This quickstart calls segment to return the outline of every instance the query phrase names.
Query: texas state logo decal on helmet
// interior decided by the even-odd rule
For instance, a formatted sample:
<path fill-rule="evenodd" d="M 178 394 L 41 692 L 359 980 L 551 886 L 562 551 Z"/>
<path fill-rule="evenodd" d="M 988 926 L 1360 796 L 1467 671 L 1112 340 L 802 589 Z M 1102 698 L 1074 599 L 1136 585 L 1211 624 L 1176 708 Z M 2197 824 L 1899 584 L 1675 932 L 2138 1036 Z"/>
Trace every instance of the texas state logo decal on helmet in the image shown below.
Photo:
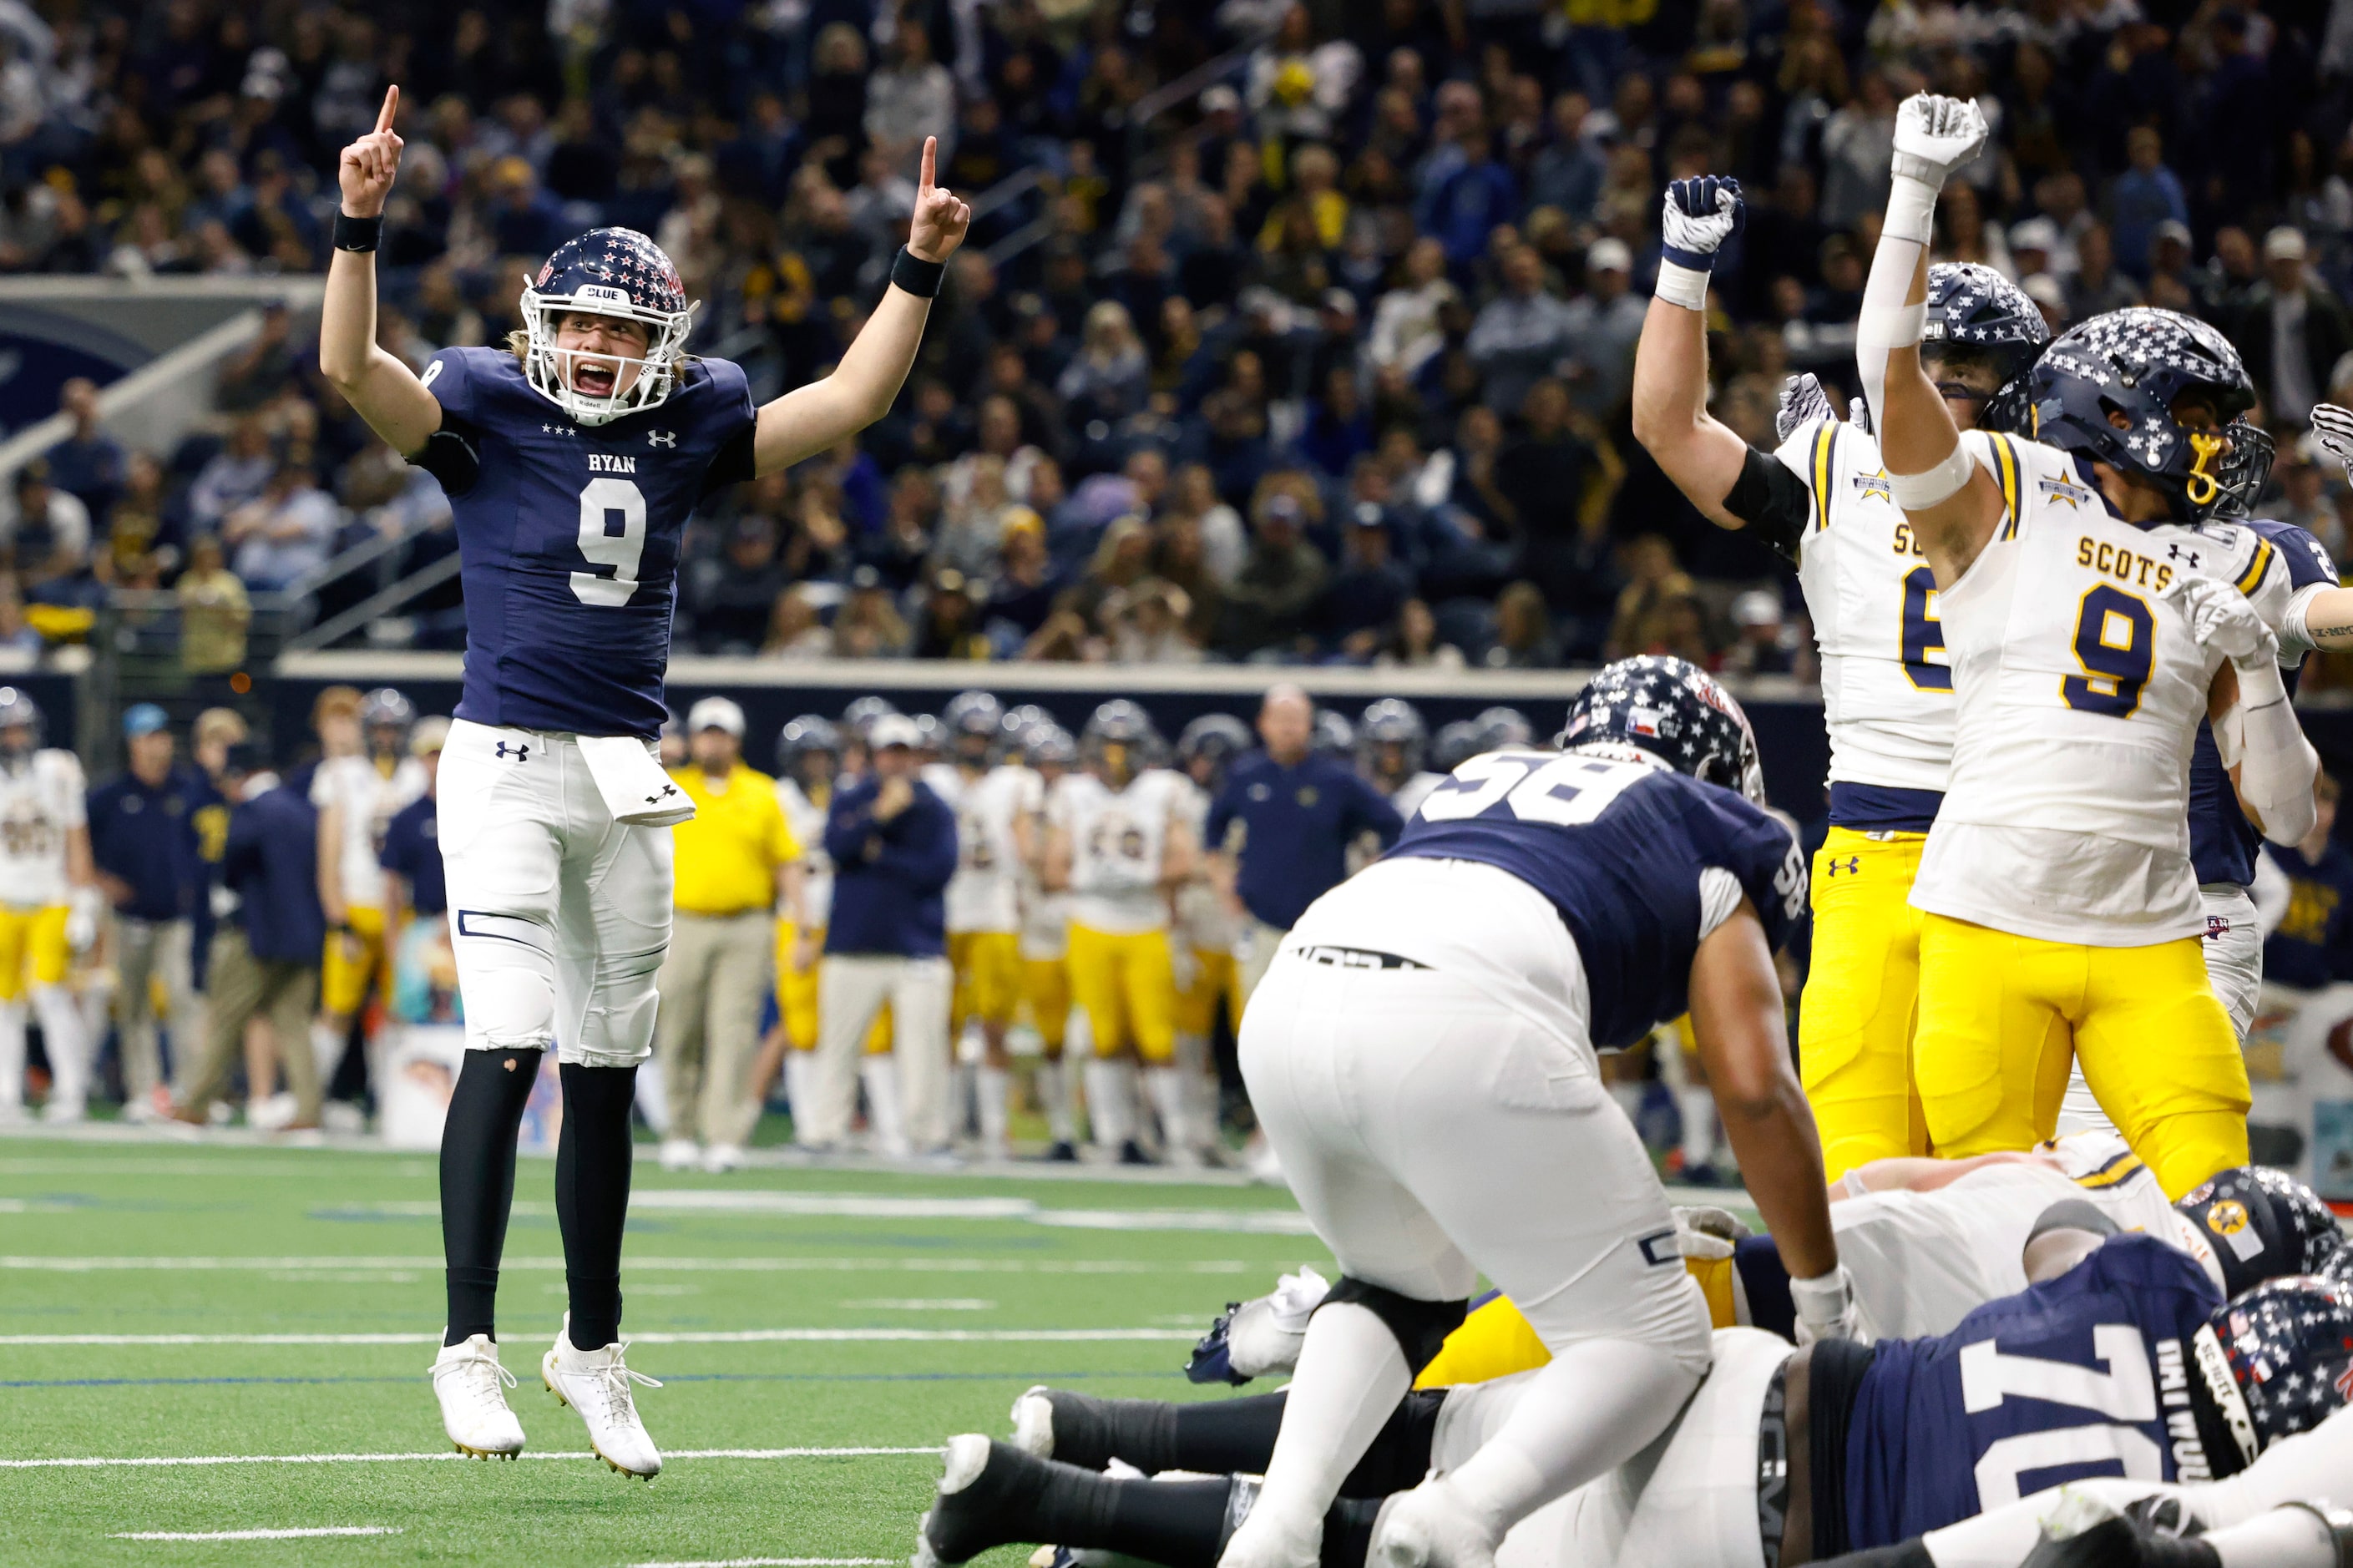
<path fill-rule="evenodd" d="M 659 405 L 674 389 L 680 360 L 691 328 L 693 310 L 671 260 L 650 237 L 634 229 L 609 227 L 589 231 L 555 248 L 520 298 L 527 338 L 525 372 L 530 384 L 583 425 L 595 426 Z M 645 326 L 649 342 L 644 357 L 558 347 L 557 325 L 571 312 L 632 321 Z M 610 377 L 602 391 L 581 384 L 584 367 L 592 382 Z"/>

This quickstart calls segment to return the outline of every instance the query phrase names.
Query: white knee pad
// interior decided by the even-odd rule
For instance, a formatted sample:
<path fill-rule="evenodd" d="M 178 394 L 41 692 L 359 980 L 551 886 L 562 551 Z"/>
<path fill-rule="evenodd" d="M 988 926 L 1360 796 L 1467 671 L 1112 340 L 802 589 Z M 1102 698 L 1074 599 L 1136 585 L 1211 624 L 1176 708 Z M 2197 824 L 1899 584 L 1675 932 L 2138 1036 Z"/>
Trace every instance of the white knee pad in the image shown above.
<path fill-rule="evenodd" d="M 521 917 L 459 909 L 453 916 L 451 940 L 464 998 L 467 1046 L 475 1049 L 543 1049 L 554 1045 L 555 1007 L 553 933 L 545 924 Z"/>
<path fill-rule="evenodd" d="M 659 999 L 656 980 L 667 951 L 659 947 L 650 952 L 607 960 L 599 964 L 577 1044 L 560 1044 L 560 1061 L 595 1067 L 624 1068 L 638 1065 L 651 1055 Z"/>

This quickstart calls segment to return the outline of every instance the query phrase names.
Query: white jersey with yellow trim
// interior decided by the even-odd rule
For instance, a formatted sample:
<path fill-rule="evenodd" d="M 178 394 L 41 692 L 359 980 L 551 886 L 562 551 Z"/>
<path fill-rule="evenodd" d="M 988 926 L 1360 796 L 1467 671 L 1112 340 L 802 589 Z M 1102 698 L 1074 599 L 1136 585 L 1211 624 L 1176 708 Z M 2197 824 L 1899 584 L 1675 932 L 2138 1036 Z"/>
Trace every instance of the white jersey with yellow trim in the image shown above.
<path fill-rule="evenodd" d="M 1799 545 L 1799 578 L 1819 647 L 1831 781 L 1926 791 L 1945 790 L 1953 752 L 1957 710 L 1932 573 L 1903 512 L 1894 501 L 1876 441 L 1868 432 L 1825 416 L 1793 430 L 1775 455 L 1809 487 L 1813 509 Z"/>
<path fill-rule="evenodd" d="M 958 864 L 944 891 L 945 929 L 952 932 L 978 931 L 1013 932 L 1020 929 L 1018 850 L 1013 822 L 1032 795 L 1036 774 L 1017 763 L 999 764 L 972 778 L 953 763 L 940 763 L 923 768 L 921 777 L 955 812 L 958 837 Z"/>
<path fill-rule="evenodd" d="M 17 767 L 0 767 L 0 904 L 17 909 L 42 909 L 67 904 L 70 892 L 67 871 L 66 836 L 71 829 L 87 826 L 85 774 L 76 754 L 60 749 L 41 749 Z"/>
<path fill-rule="evenodd" d="M 369 755 L 353 754 L 322 760 L 313 775 L 310 799 L 322 816 L 331 805 L 340 809 L 339 880 L 346 905 L 377 910 L 385 907 L 385 876 L 378 858 L 391 817 L 426 793 L 427 780 L 422 763 L 414 757 L 400 757 L 389 766 Z"/>
<path fill-rule="evenodd" d="M 828 921 L 834 871 L 824 844 L 828 808 L 812 798 L 798 780 L 784 776 L 776 783 L 776 798 L 801 852 L 802 881 L 802 908 L 808 930 L 822 930 Z M 780 898 L 776 913 L 781 917 L 789 913 Z"/>
<path fill-rule="evenodd" d="M 1186 781 L 1171 771 L 1155 768 L 1143 771 L 1116 791 L 1092 773 L 1075 772 L 1061 780 L 1047 805 L 1049 823 L 1069 833 L 1071 847 L 1071 921 L 1105 933 L 1130 934 L 1166 928 L 1169 911 L 1159 885 L 1170 820 Z"/>
<path fill-rule="evenodd" d="M 2114 516 L 2067 452 L 2014 437 L 1971 432 L 1961 438 L 2002 487 L 2006 511 L 1989 543 L 1941 600 L 1944 631 L 1953 659 L 1960 717 L 1948 791 L 1925 850 L 1910 901 L 1922 910 L 2042 941 L 2137 947 L 2205 933 L 2206 921 L 2192 866 L 2186 809 L 2192 748 L 2222 656 L 2200 645 L 2163 590 L 2185 573 L 2232 583 L 2275 627 L 2288 600 L 2288 576 L 2271 543 L 2235 523 L 2132 525 Z"/>

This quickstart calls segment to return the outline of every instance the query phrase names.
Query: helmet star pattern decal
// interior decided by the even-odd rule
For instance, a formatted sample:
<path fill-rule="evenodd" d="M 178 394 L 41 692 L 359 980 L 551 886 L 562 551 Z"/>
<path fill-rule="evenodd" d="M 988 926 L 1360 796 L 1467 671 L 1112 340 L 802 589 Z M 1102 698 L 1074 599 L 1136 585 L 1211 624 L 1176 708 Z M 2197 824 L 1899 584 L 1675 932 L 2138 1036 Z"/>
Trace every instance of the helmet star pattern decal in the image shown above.
<path fill-rule="evenodd" d="M 1616 662 L 1599 672 L 1574 701 L 1556 743 L 1565 750 L 1590 744 L 1627 743 L 1656 755 L 1688 775 L 1738 791 L 1757 803 L 1764 799 L 1764 783 L 1753 732 L 1739 704 L 1712 676 L 1683 659 L 1662 656 L 1641 656 Z"/>
<path fill-rule="evenodd" d="M 583 425 L 595 426 L 658 406 L 676 386 L 679 362 L 691 327 L 693 308 L 685 297 L 682 282 L 669 258 L 650 237 L 634 229 L 612 227 L 590 230 L 554 249 L 520 300 L 528 339 L 526 374 L 532 385 Z M 570 310 L 644 323 L 649 342 L 642 361 L 607 351 L 590 354 L 556 347 L 556 325 Z M 575 385 L 574 365 L 580 360 L 616 367 L 613 389 L 604 395 L 583 392 Z M 638 368 L 633 380 L 623 374 L 631 363 Z"/>

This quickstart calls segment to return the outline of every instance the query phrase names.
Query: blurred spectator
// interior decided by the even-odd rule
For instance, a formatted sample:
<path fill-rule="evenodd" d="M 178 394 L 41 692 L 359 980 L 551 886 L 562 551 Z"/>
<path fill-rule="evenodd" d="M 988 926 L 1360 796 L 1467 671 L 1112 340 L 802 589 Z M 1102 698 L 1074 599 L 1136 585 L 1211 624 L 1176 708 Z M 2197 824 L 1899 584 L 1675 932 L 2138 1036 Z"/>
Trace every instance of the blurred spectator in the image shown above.
<path fill-rule="evenodd" d="M 1780 595 L 1770 589 L 1757 589 L 1744 593 L 1732 602 L 1730 616 L 1738 639 L 1724 657 L 1723 672 L 1737 676 L 1788 675 L 1794 668 L 1799 637 L 1797 629 L 1786 623 Z"/>
<path fill-rule="evenodd" d="M 913 658 L 926 658 L 976 659 L 991 658 L 994 649 L 986 633 L 971 584 L 964 573 L 951 567 L 940 570 L 928 586 L 911 652 Z"/>
<path fill-rule="evenodd" d="M 1544 290 L 1542 258 L 1530 247 L 1516 244 L 1501 259 L 1502 291 L 1480 311 L 1468 339 L 1469 354 L 1483 378 L 1482 395 L 1488 406 L 1502 411 L 1517 410 L 1535 381 L 1549 374 L 1573 350 L 1576 320 L 1568 304 Z"/>
<path fill-rule="evenodd" d="M 1311 481 L 1296 472 L 1270 475 L 1260 486 L 1252 510 L 1256 535 L 1250 552 L 1226 591 L 1218 634 L 1218 647 L 1230 657 L 1244 658 L 1261 653 L 1306 651 L 1310 615 L 1329 580 L 1329 563 L 1304 536 L 1311 523 L 1320 521 L 1321 507 Z"/>
<path fill-rule="evenodd" d="M 124 448 L 99 424 L 98 388 L 88 377 L 69 378 L 60 389 L 59 410 L 72 421 L 71 433 L 44 454 L 54 486 L 80 500 L 90 518 L 106 519 L 125 483 L 127 457 Z"/>
<path fill-rule="evenodd" d="M 2341 795 L 2338 781 L 2325 770 L 2316 779 L 2316 818 L 2313 830 L 2294 848 L 2265 842 L 2262 853 L 2286 881 L 2285 909 L 2272 924 L 2263 946 L 2266 983 L 2310 992 L 2353 978 L 2353 852 L 2332 837 Z"/>
<path fill-rule="evenodd" d="M 234 551 L 235 572 L 248 588 L 259 592 L 282 592 L 324 565 L 332 553 L 342 517 L 332 497 L 318 487 L 313 470 L 306 464 L 290 459 L 273 475 L 260 495 L 233 510 L 223 520 L 222 542 Z"/>
<path fill-rule="evenodd" d="M 2116 179 L 2110 192 L 2114 247 L 2117 263 L 2135 276 L 2147 278 L 2150 268 L 2149 249 L 2158 224 L 2168 222 L 2186 224 L 2190 216 L 2188 200 L 2179 177 L 2162 161 L 2162 137 L 2155 125 L 2137 125 L 2126 133 L 2129 168 Z"/>
<path fill-rule="evenodd" d="M 226 566 L 221 541 L 216 534 L 200 534 L 191 545 L 189 569 L 181 575 L 174 590 L 180 606 L 182 667 L 191 674 L 213 674 L 235 670 L 245 663 L 251 609 L 244 583 Z"/>
<path fill-rule="evenodd" d="M 806 586 L 795 586 L 777 596 L 761 652 L 765 656 L 795 660 L 828 657 L 832 648 L 831 634 L 825 625 L 812 592 Z"/>
<path fill-rule="evenodd" d="M 1079 352 L 1058 379 L 1056 392 L 1070 406 L 1072 419 L 1116 422 L 1141 407 L 1148 386 L 1149 366 L 1126 308 L 1114 300 L 1101 300 L 1088 310 Z"/>
<path fill-rule="evenodd" d="M 1324 634 L 1330 649 L 1351 663 L 1367 663 L 1395 625 L 1413 594 L 1412 577 L 1391 555 L 1391 541 L 1386 518 L 1375 508 L 1350 517 L 1341 567 L 1332 577 L 1324 597 L 1321 615 Z"/>
<path fill-rule="evenodd" d="M 2353 326 L 2343 305 L 2307 273 L 2306 237 L 2294 228 L 2280 226 L 2267 234 L 2263 247 L 2264 278 L 2247 290 L 2244 300 L 2227 326 L 2274 418 L 2300 426 L 2308 419 L 2312 406 L 2322 399 L 2337 363 L 2353 345 Z"/>
<path fill-rule="evenodd" d="M 747 654 L 757 650 L 765 639 L 774 608 L 790 581 L 779 559 L 776 521 L 761 514 L 748 514 L 737 519 L 727 531 L 720 559 L 697 563 L 691 608 L 698 649 L 707 654 Z"/>
<path fill-rule="evenodd" d="M 2073 322 L 2141 303 L 2140 290 L 2115 266 L 2108 229 L 2094 223 L 2085 227 L 2075 242 L 2077 268 L 2064 285 L 2068 318 Z"/>
<path fill-rule="evenodd" d="M 1447 256 L 1442 244 L 1432 236 L 1417 237 L 1403 257 L 1399 284 L 1380 296 L 1366 352 L 1374 365 L 1395 369 L 1409 379 L 1444 345 L 1444 333 L 1440 322 L 1440 306 L 1461 300 L 1461 291 L 1446 275 Z"/>
<path fill-rule="evenodd" d="M 166 1111 L 153 992 L 162 990 L 174 1049 L 185 1061 L 197 1053 L 202 1015 L 194 980 L 192 941 L 197 901 L 206 895 L 206 879 L 199 852 L 197 816 L 207 792 L 188 771 L 174 766 L 174 742 L 164 710 L 150 702 L 127 708 L 121 722 L 129 763 L 125 773 L 91 789 L 87 805 L 94 874 L 113 914 L 112 953 L 118 973 L 119 1047 L 124 1080 L 126 1120 L 148 1121 Z"/>
<path fill-rule="evenodd" d="M 1559 645 L 1553 632 L 1543 593 L 1533 584 L 1524 580 L 1508 584 L 1497 598 L 1495 611 L 1496 637 L 1480 661 L 1487 668 L 1519 669 L 1556 668 L 1561 663 Z"/>
<path fill-rule="evenodd" d="M 1428 605 L 1418 597 L 1409 599 L 1400 607 L 1395 622 L 1373 661 L 1381 668 L 1453 669 L 1462 668 L 1465 662 L 1461 649 L 1440 639 L 1436 621 Z"/>
<path fill-rule="evenodd" d="M 1622 240 L 1606 237 L 1592 244 L 1584 258 L 1588 293 L 1569 304 L 1566 319 L 1572 345 L 1567 371 L 1574 402 L 1581 412 L 1597 419 L 1613 417 L 1630 396 L 1634 353 L 1647 308 L 1647 300 L 1630 292 L 1631 253 Z"/>
<path fill-rule="evenodd" d="M 912 641 L 909 629 L 894 605 L 881 575 L 872 566 L 859 566 L 851 575 L 849 595 L 837 612 L 832 629 L 832 653 L 838 658 L 896 658 L 907 655 Z"/>
<path fill-rule="evenodd" d="M 5 520 L 5 553 L 28 599 L 42 599 L 87 571 L 90 546 L 90 514 L 80 500 L 54 485 L 47 460 L 37 458 L 17 471 L 14 484 L 14 505 Z"/>
<path fill-rule="evenodd" d="M 202 529 L 217 528 L 229 512 L 261 495 L 279 466 L 271 452 L 268 427 L 259 415 L 245 415 L 233 421 L 222 449 L 206 461 L 189 489 L 188 504 L 193 523 Z"/>

